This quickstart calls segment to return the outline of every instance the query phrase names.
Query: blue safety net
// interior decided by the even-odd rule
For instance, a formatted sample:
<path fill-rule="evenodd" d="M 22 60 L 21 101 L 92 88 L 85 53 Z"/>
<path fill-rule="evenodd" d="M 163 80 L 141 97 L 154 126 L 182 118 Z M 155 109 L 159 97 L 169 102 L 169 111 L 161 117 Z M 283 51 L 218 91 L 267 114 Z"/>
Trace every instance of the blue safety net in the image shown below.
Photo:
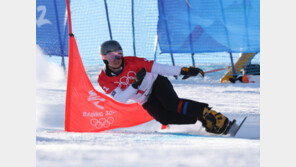
<path fill-rule="evenodd" d="M 37 0 L 36 3 L 36 44 L 41 47 L 45 55 L 62 56 L 68 56 L 68 24 L 66 12 L 66 0 Z"/>
<path fill-rule="evenodd" d="M 260 0 L 229 0 L 225 1 L 221 0 L 158 0 L 159 18 L 157 31 L 161 53 L 191 53 L 214 52 L 233 52 L 237 53 L 254 52 L 260 52 Z"/>

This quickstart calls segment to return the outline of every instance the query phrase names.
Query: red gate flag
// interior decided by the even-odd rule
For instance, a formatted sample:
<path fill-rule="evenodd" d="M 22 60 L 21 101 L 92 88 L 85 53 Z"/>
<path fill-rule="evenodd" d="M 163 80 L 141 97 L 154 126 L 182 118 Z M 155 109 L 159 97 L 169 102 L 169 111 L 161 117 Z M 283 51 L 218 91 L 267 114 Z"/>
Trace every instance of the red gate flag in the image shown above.
<path fill-rule="evenodd" d="M 98 132 L 111 129 L 135 126 L 152 120 L 153 119 L 142 106 L 136 103 L 130 104 L 119 103 L 108 96 L 102 93 L 95 90 L 88 77 L 85 71 L 74 36 L 70 36 L 69 43 L 69 58 L 68 73 L 67 88 L 66 99 L 65 122 L 65 131 L 78 132 Z"/>

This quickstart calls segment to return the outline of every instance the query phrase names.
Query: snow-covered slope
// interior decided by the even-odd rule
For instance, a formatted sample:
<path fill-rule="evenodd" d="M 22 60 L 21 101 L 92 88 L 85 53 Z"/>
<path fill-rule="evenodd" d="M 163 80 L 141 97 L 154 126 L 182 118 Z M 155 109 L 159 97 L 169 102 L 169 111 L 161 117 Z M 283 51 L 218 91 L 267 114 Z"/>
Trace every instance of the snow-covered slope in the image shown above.
<path fill-rule="evenodd" d="M 216 110 L 225 114 L 230 118 L 235 118 L 239 121 L 246 115 L 248 118 L 236 138 L 219 137 L 211 136 L 200 136 L 203 135 L 208 135 L 201 126 L 199 122 L 194 125 L 172 125 L 168 132 L 160 132 L 160 123 L 153 121 L 135 127 L 119 129 L 98 133 L 72 133 L 64 132 L 64 111 L 65 105 L 66 83 L 65 75 L 62 69 L 59 69 L 58 65 L 51 63 L 39 54 L 37 54 L 37 62 L 41 68 L 36 70 L 41 70 L 37 74 L 37 119 L 36 142 L 36 152 L 37 166 L 42 167 L 53 166 L 58 167 L 77 166 L 81 167 L 104 166 L 112 167 L 115 166 L 121 167 L 125 166 L 132 167 L 158 166 L 181 167 L 190 166 L 209 167 L 221 165 L 225 167 L 255 167 L 260 165 L 260 82 L 245 84 L 241 83 L 231 84 L 218 84 L 219 75 L 202 78 L 194 78 L 183 81 L 170 78 L 179 96 L 185 98 L 208 103 Z M 100 67 L 87 67 L 87 73 L 95 87 L 98 91 L 102 91 L 96 81 Z M 52 72 L 41 71 L 44 66 Z M 188 134 L 179 134 L 184 132 Z"/>

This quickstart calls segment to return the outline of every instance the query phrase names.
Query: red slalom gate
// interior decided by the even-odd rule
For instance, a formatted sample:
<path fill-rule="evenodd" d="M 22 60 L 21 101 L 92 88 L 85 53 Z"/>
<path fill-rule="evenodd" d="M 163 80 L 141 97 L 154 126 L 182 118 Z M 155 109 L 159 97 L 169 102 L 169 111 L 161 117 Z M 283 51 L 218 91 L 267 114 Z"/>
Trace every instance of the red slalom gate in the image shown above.
<path fill-rule="evenodd" d="M 76 132 L 98 132 L 111 129 L 135 126 L 149 121 L 154 120 L 153 119 L 142 106 L 136 103 L 130 104 L 119 103 L 108 96 L 102 93 L 95 90 L 86 73 L 81 59 L 75 38 L 73 34 L 72 35 L 71 18 L 69 0 L 65 0 L 67 1 L 67 6 L 69 26 L 69 55 L 68 74 L 66 98 L 65 121 L 65 131 Z"/>

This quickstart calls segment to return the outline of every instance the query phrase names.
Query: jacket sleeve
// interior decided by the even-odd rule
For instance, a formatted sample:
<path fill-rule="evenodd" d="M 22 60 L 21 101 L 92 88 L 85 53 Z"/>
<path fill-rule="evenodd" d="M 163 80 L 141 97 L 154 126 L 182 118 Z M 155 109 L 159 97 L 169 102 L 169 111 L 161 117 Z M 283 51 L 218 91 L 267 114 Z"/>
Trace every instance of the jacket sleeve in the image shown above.
<path fill-rule="evenodd" d="M 120 90 L 122 89 L 118 87 L 111 92 L 110 94 L 113 98 L 115 100 L 122 103 L 126 103 L 130 98 L 136 94 L 138 90 L 134 88 L 130 85 L 130 86 L 125 89 L 126 90 Z"/>
<path fill-rule="evenodd" d="M 152 67 L 152 71 L 150 72 L 155 73 L 166 76 L 180 75 L 181 69 L 183 67 L 177 66 L 173 66 L 169 65 L 161 64 L 154 62 Z"/>

